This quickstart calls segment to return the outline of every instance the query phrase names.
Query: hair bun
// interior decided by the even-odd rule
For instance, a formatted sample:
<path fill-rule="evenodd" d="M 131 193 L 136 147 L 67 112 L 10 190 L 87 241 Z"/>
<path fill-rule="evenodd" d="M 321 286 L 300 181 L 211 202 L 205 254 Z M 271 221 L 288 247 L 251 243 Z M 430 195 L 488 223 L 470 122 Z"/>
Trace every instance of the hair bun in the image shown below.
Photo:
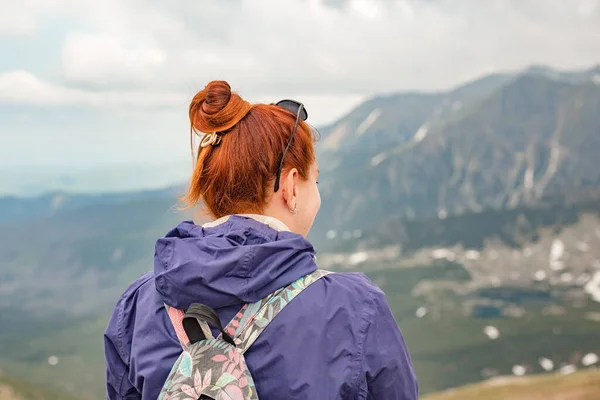
<path fill-rule="evenodd" d="M 195 95 L 190 105 L 189 114 L 191 124 L 193 129 L 200 132 L 220 132 L 228 130 L 234 126 L 249 112 L 252 107 L 250 103 L 244 100 L 237 93 L 232 93 L 230 85 L 225 81 L 210 81 L 206 87 Z"/>
<path fill-rule="evenodd" d="M 230 85 L 225 81 L 212 81 L 205 86 L 205 99 L 201 108 L 203 113 L 209 116 L 217 113 L 223 110 L 229 102 L 232 94 Z"/>

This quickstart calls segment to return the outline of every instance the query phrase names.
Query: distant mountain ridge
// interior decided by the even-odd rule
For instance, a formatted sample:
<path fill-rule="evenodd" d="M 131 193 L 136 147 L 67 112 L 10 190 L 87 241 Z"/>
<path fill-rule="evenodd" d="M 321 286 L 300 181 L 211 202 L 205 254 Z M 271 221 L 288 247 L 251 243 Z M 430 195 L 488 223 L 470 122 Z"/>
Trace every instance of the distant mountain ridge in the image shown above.
<path fill-rule="evenodd" d="M 514 207 L 518 205 L 533 205 L 558 196 L 576 202 L 595 197 L 600 191 L 600 169 L 595 166 L 600 147 L 600 67 L 572 73 L 561 73 L 537 67 L 520 73 L 491 75 L 446 93 L 430 94 L 401 94 L 374 98 L 364 103 L 332 126 L 323 129 L 318 151 L 322 174 L 323 216 L 316 228 L 315 237 L 321 237 L 329 230 L 351 230 L 374 226 L 391 215 L 399 215 L 409 218 L 439 214 L 443 216 L 457 213 Z"/>
<path fill-rule="evenodd" d="M 102 195 L 108 193 L 133 192 L 152 190 L 158 190 L 165 187 L 176 186 L 183 182 L 191 172 L 191 164 L 188 157 L 170 163 L 151 165 L 97 165 L 91 166 L 69 165 L 58 166 L 53 165 L 0 166 L 0 197 L 38 197 L 58 192 L 81 195 Z"/>
<path fill-rule="evenodd" d="M 123 204 L 134 201 L 155 198 L 161 198 L 176 205 L 176 197 L 182 193 L 185 188 L 181 185 L 161 189 L 97 194 L 75 194 L 62 191 L 51 192 L 40 196 L 24 197 L 10 196 L 0 197 L 0 223 L 6 223 L 37 219 L 48 217 L 60 212 L 69 211 L 95 205 Z"/>

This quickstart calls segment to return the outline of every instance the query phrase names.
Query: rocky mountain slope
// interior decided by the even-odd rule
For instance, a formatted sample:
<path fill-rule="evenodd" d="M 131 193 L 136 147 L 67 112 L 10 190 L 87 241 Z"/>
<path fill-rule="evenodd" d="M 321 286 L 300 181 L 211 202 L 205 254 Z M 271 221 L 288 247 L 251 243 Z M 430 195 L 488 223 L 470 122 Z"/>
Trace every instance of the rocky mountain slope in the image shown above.
<path fill-rule="evenodd" d="M 377 225 L 383 220 L 395 215 L 407 217 L 456 214 L 471 211 L 510 208 L 520 205 L 532 205 L 555 200 L 576 202 L 597 197 L 600 187 L 600 169 L 596 168 L 597 155 L 600 149 L 600 66 L 588 71 L 575 73 L 562 73 L 536 68 L 514 75 L 493 75 L 447 93 L 435 94 L 403 94 L 375 98 L 359 107 L 333 126 L 323 129 L 320 145 L 320 161 L 322 168 L 323 217 L 316 228 L 315 235 L 323 235 L 329 230 L 353 230 Z"/>
<path fill-rule="evenodd" d="M 483 384 L 471 385 L 463 388 L 450 390 L 442 393 L 424 397 L 423 400 L 502 400 L 506 399 L 519 400 L 593 400 L 597 398 L 600 390 L 600 373 L 595 371 L 562 376 L 559 375 L 541 376 L 523 378 L 514 378 L 506 377 L 493 380 Z"/>

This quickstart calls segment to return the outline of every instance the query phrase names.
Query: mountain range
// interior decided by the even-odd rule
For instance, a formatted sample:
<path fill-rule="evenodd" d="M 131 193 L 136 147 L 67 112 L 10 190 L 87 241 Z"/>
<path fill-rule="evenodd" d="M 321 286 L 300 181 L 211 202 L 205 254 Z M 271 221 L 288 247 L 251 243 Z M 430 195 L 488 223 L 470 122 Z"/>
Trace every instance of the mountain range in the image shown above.
<path fill-rule="evenodd" d="M 557 371 L 564 373 L 598 364 L 600 324 L 600 170 L 595 167 L 600 145 L 600 66 L 583 71 L 561 72 L 538 66 L 517 73 L 493 74 L 443 93 L 403 93 L 373 97 L 330 126 L 320 128 L 318 154 L 321 171 L 322 208 L 309 237 L 318 251 L 318 262 L 324 269 L 365 271 L 384 290 L 411 351 L 424 394 L 500 375 Z M 103 398 L 102 332 L 119 293 L 136 277 L 151 268 L 154 242 L 180 220 L 194 217 L 174 210 L 182 185 L 137 192 L 74 194 L 62 191 L 34 197 L 0 197 L 0 381 L 22 387 L 24 378 L 40 386 L 55 388 L 78 398 Z"/>
<path fill-rule="evenodd" d="M 444 93 L 405 93 L 372 98 L 332 125 L 320 130 L 319 156 L 322 173 L 321 186 L 324 208 L 316 230 L 321 238 L 329 229 L 346 230 L 363 229 L 365 225 L 377 226 L 381 221 L 396 215 L 411 218 L 419 216 L 445 215 L 539 204 L 561 196 L 565 202 L 596 197 L 600 184 L 600 169 L 595 168 L 600 145 L 600 65 L 589 70 L 569 73 L 535 67 L 519 73 L 491 75 Z"/>

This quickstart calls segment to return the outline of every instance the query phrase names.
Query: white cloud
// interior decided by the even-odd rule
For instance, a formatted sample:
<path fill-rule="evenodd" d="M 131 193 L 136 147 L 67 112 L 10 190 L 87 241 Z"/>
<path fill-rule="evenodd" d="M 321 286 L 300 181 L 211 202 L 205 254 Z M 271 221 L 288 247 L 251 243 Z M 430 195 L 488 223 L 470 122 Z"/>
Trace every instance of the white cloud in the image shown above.
<path fill-rule="evenodd" d="M 107 108 L 136 107 L 143 108 L 155 108 L 160 107 L 177 109 L 185 111 L 193 94 L 182 92 L 170 92 L 146 90 L 122 90 L 88 91 L 47 82 L 26 71 L 17 70 L 4 73 L 0 73 L 0 103 L 19 106 L 43 106 L 47 107 L 80 106 L 89 106 Z M 309 122 L 315 125 L 321 125 L 338 118 L 363 101 L 365 97 L 358 95 L 322 95 L 290 94 L 289 98 L 295 98 L 303 102 L 310 114 Z M 259 103 L 272 103 L 282 99 L 275 94 L 258 96 L 254 95 L 246 96 L 242 91 L 240 94 L 252 102 Z"/>
<path fill-rule="evenodd" d="M 369 19 L 374 20 L 380 18 L 382 14 L 382 12 L 378 4 L 375 2 L 367 0 L 350 0 L 350 8 L 354 11 L 363 16 Z"/>
<path fill-rule="evenodd" d="M 86 9 L 85 3 L 91 3 L 93 0 L 20 0 L 16 1 L 10 0 L 0 0 L 0 36 L 17 37 L 21 36 L 32 37 L 37 33 L 41 20 L 70 15 L 75 16 Z"/>
<path fill-rule="evenodd" d="M 9 8 L 5 9 L 3 8 L 0 14 L 0 36 L 32 36 L 35 34 L 36 20 L 34 15 L 21 11 L 23 10 Z"/>
<path fill-rule="evenodd" d="M 600 7 L 600 2 L 597 0 L 580 0 L 578 6 L 577 10 L 579 14 L 584 15 L 591 15 L 595 12 L 597 12 L 599 7 Z"/>
<path fill-rule="evenodd" d="M 115 113 L 131 112 L 105 129 L 112 135 L 102 151 L 118 146 L 120 152 L 111 151 L 114 157 L 130 158 L 138 142 L 122 137 L 154 135 L 147 155 L 174 148 L 173 138 L 161 133 L 175 123 L 185 131 L 188 100 L 211 79 L 225 79 L 249 101 L 270 102 L 289 97 L 304 101 L 315 126 L 330 122 L 375 93 L 417 89 L 432 90 L 447 88 L 489 72 L 522 68 L 539 63 L 562 69 L 587 67 L 600 62 L 600 8 L 598 0 L 493 0 L 479 1 L 461 0 L 187 0 L 167 1 L 153 0 L 0 0 L 0 116 L 3 106 L 42 109 L 53 115 L 74 106 L 98 110 L 88 121 L 101 137 L 103 120 L 112 120 Z M 2 137 L 15 145 L 0 154 L 0 160 L 28 151 L 27 135 L 42 135 L 28 127 L 28 117 L 2 124 Z M 95 149 L 79 138 L 75 127 L 49 117 L 43 128 L 80 144 L 72 154 L 92 159 Z M 70 157 L 54 138 L 35 159 L 41 162 L 45 156 L 67 161 Z M 164 107 L 166 118 L 148 123 L 150 113 Z"/>
<path fill-rule="evenodd" d="M 167 60 L 167 55 L 165 51 L 152 45 L 146 45 L 132 41 L 127 43 L 124 37 L 104 34 L 87 34 L 77 33 L 67 36 L 62 52 L 62 56 L 66 78 L 71 81 L 89 83 L 99 86 L 110 84 L 119 84 L 128 85 L 132 82 L 148 82 L 155 78 L 161 67 L 165 65 Z"/>
<path fill-rule="evenodd" d="M 170 92 L 132 91 L 88 91 L 80 89 L 67 87 L 43 81 L 34 75 L 26 71 L 11 71 L 0 75 L 0 103 L 7 103 L 12 105 L 55 106 L 85 105 L 102 107 L 121 106 L 153 107 L 187 106 L 188 96 L 183 93 Z"/>
<path fill-rule="evenodd" d="M 229 1 L 207 0 L 200 3 L 190 0 L 171 2 L 128 0 L 108 0 L 101 2 L 86 0 L 26 0 L 13 4 L 15 15 L 27 16 L 30 20 L 21 24 L 26 32 L 32 30 L 31 18 L 38 22 L 45 18 L 61 20 L 68 29 L 62 42 L 56 43 L 56 51 L 62 54 L 57 78 L 82 84 L 113 89 L 121 86 L 190 91 L 198 89 L 211 79 L 222 78 L 250 93 L 258 95 L 267 93 L 356 94 L 368 95 L 396 90 L 445 88 L 480 75 L 483 71 L 521 68 L 534 63 L 566 68 L 585 66 L 600 61 L 597 51 L 600 46 L 600 12 L 597 0 L 562 1 L 508 0 L 491 0 L 484 2 L 438 0 L 338 0 L 233 0 Z"/>

